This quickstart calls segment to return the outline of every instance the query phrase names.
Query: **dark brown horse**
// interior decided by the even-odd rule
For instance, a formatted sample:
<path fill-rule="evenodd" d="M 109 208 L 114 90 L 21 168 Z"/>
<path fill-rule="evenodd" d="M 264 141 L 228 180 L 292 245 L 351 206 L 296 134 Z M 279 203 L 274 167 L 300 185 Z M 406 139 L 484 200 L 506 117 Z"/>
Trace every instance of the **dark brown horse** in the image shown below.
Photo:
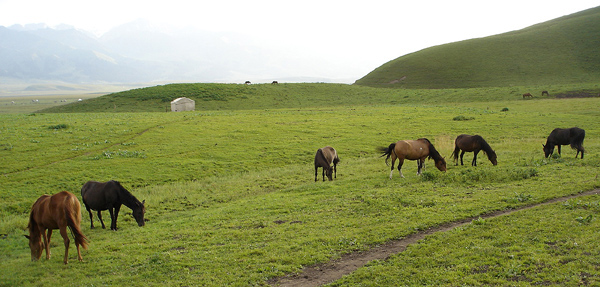
<path fill-rule="evenodd" d="M 102 219 L 101 211 L 108 209 L 111 217 L 111 230 L 117 230 L 117 218 L 122 204 L 133 210 L 133 216 L 140 227 L 145 225 L 144 217 L 145 211 L 145 201 L 141 202 L 138 200 L 117 181 L 110 180 L 112 181 L 105 182 L 89 181 L 83 185 L 81 192 L 82 198 L 90 217 L 91 224 L 91 228 L 94 228 L 92 210 L 96 210 L 103 229 L 106 227 Z"/>
<path fill-rule="evenodd" d="M 550 96 L 548 92 L 549 91 L 544 90 L 543 92 L 542 90 L 541 96 L 547 95 L 545 96 Z"/>
<path fill-rule="evenodd" d="M 331 146 L 327 146 L 317 150 L 314 161 L 315 171 L 315 181 L 317 181 L 317 171 L 320 166 L 322 170 L 323 181 L 325 181 L 325 174 L 329 180 L 333 180 L 332 173 L 336 179 L 337 177 L 337 169 L 336 167 L 339 162 L 339 158 L 335 149 Z M 333 163 L 333 169 L 331 164 Z"/>
<path fill-rule="evenodd" d="M 576 159 L 580 151 L 582 160 L 584 156 L 584 152 L 583 143 L 585 136 L 585 130 L 581 129 L 577 127 L 572 128 L 564 129 L 557 128 L 552 131 L 548 137 L 546 143 L 543 147 L 544 153 L 546 158 L 553 154 L 555 146 L 558 146 L 558 154 L 561 155 L 561 145 L 570 145 L 572 149 L 577 149 Z"/>
<path fill-rule="evenodd" d="M 435 148 L 428 139 L 424 138 L 416 140 L 405 140 L 390 144 L 388 148 L 380 148 L 383 153 L 382 157 L 386 155 L 386 165 L 389 158 L 392 158 L 390 177 L 391 180 L 393 173 L 395 160 L 399 158 L 398 170 L 402 178 L 404 178 L 401 169 L 405 159 L 412 160 L 417 160 L 418 168 L 417 175 L 420 175 L 426 158 L 433 159 L 437 168 L 441 171 L 446 171 L 446 161 Z"/>
<path fill-rule="evenodd" d="M 456 160 L 456 165 L 458 165 L 459 150 L 460 152 L 460 161 L 461 165 L 464 165 L 463 161 L 463 157 L 466 152 L 474 152 L 474 156 L 472 162 L 472 166 L 477 166 L 476 162 L 478 153 L 482 151 L 486 154 L 488 158 L 493 165 L 497 165 L 497 156 L 495 152 L 485 140 L 481 136 L 477 135 L 472 135 L 460 134 L 455 140 L 455 148 L 452 154 L 455 162 Z"/>
<path fill-rule="evenodd" d="M 67 231 L 68 226 L 75 240 L 79 261 L 83 261 L 80 250 L 80 245 L 87 250 L 88 240 L 82 232 L 80 228 L 81 218 L 81 206 L 79 201 L 75 195 L 67 191 L 63 191 L 54 195 L 43 195 L 34 203 L 31 209 L 28 227 L 30 233 L 25 237 L 29 239 L 29 244 L 31 251 L 31 257 L 32 261 L 39 260 L 44 249 L 46 250 L 46 259 L 50 259 L 50 242 L 53 229 L 59 229 L 65 246 L 64 264 L 68 264 L 68 252 L 70 240 Z"/>
<path fill-rule="evenodd" d="M 530 93 L 525 93 L 524 95 L 523 93 L 523 98 L 533 98 L 532 94 Z"/>

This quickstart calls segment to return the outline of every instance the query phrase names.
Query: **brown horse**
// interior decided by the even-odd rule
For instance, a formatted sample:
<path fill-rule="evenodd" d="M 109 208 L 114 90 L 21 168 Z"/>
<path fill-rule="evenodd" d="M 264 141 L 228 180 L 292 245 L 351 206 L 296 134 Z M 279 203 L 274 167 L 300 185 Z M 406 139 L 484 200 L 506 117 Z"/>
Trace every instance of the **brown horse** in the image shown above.
<path fill-rule="evenodd" d="M 101 210 L 108 210 L 111 217 L 111 230 L 117 231 L 117 219 L 121 206 L 124 205 L 133 210 L 132 214 L 139 226 L 145 226 L 145 221 L 144 217 L 145 211 L 145 200 L 141 202 L 127 190 L 117 181 L 111 180 L 112 181 L 105 182 L 89 181 L 84 184 L 81 191 L 83 202 L 89 214 L 91 223 L 91 228 L 94 229 L 93 220 L 93 216 L 91 210 L 96 210 L 103 229 L 106 227 L 102 219 Z"/>
<path fill-rule="evenodd" d="M 541 96 L 547 95 L 545 96 L 550 96 L 548 92 L 549 91 L 544 90 L 543 92 L 542 90 Z"/>
<path fill-rule="evenodd" d="M 314 161 L 315 171 L 315 181 L 317 181 L 317 172 L 319 167 L 322 167 L 322 171 L 323 181 L 325 181 L 325 174 L 330 181 L 333 181 L 332 175 L 333 173 L 335 178 L 337 178 L 337 169 L 336 167 L 339 162 L 339 158 L 335 149 L 331 146 L 327 146 L 317 150 Z M 333 162 L 333 168 L 330 166 Z"/>
<path fill-rule="evenodd" d="M 395 160 L 399 158 L 398 170 L 402 178 L 404 178 L 401 169 L 405 159 L 412 160 L 417 160 L 418 168 L 417 175 L 420 175 L 426 158 L 433 159 L 435 162 L 435 166 L 441 171 L 446 171 L 446 161 L 435 148 L 428 139 L 424 138 L 416 140 L 405 140 L 390 144 L 389 148 L 380 148 L 383 153 L 381 157 L 386 156 L 386 165 L 389 158 L 392 158 L 390 177 L 391 180 L 393 173 Z"/>
<path fill-rule="evenodd" d="M 466 152 L 474 152 L 474 156 L 472 162 L 472 166 L 477 166 L 476 162 L 478 153 L 483 150 L 492 164 L 497 166 L 497 156 L 495 152 L 485 140 L 481 136 L 477 135 L 472 135 L 460 134 L 455 140 L 455 148 L 452 154 L 455 162 L 456 160 L 456 165 L 458 165 L 458 157 L 459 151 L 463 150 L 460 154 L 460 161 L 461 165 L 464 165 L 463 161 L 463 157 Z"/>
<path fill-rule="evenodd" d="M 532 94 L 530 93 L 525 93 L 524 95 L 523 93 L 523 98 L 533 98 Z"/>
<path fill-rule="evenodd" d="M 51 196 L 47 195 L 41 196 L 32 206 L 28 225 L 29 235 L 24 236 L 29 239 L 29 244 L 31 251 L 31 257 L 32 261 L 39 260 L 42 254 L 43 249 L 46 248 L 46 259 L 50 259 L 50 241 L 53 229 L 59 229 L 64 242 L 65 249 L 64 264 L 68 264 L 68 252 L 70 240 L 67 233 L 67 227 L 69 227 L 75 240 L 79 261 L 83 261 L 80 250 L 80 245 L 87 250 L 88 240 L 82 232 L 80 228 L 81 218 L 81 206 L 79 201 L 75 195 L 66 191 L 64 191 Z"/>

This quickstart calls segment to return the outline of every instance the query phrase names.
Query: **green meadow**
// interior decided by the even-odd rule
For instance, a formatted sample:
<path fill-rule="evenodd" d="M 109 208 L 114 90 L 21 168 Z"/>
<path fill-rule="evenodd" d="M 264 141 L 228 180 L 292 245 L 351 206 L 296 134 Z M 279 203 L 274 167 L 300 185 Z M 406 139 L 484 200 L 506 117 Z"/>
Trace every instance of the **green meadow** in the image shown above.
<path fill-rule="evenodd" d="M 303 267 L 321 263 L 449 222 L 530 205 L 600 187 L 600 98 L 538 97 L 542 89 L 549 89 L 552 95 L 584 90 L 599 92 L 598 84 L 561 86 L 429 90 L 389 89 L 327 84 L 233 85 L 194 84 L 127 91 L 35 112 L 0 113 L 0 219 L 0 286 L 265 286 L 275 278 L 300 272 Z M 536 285 L 600 285 L 600 257 L 599 236 L 600 196 L 594 195 L 520 211 L 500 217 L 479 220 L 445 233 L 434 234 L 385 261 L 374 261 L 330 286 L 479 285 L 525 286 Z M 89 249 L 82 252 L 84 262 L 77 262 L 75 248 L 71 243 L 68 266 L 62 263 L 64 248 L 59 234 L 55 232 L 51 243 L 52 259 L 32 262 L 25 237 L 29 209 L 38 196 L 68 190 L 80 197 L 80 187 L 88 180 L 106 181 L 116 179 L 146 205 L 146 226 L 138 227 L 128 208 L 122 207 L 117 232 L 90 227 L 88 212 L 82 209 L 84 234 L 90 239 Z M 417 164 L 413 161 L 404 162 L 404 177 L 389 178 L 390 168 L 376 149 L 402 139 L 429 138 L 448 162 L 448 172 L 439 172 L 429 160 L 422 176 L 416 176 Z M 482 135 L 498 154 L 498 166 L 494 166 L 480 153 L 477 167 L 455 165 L 450 158 L 454 138 L 461 133 Z M 575 152 L 566 146 L 561 155 L 545 159 L 541 148 L 552 128 L 577 126 L 586 130 L 585 159 L 575 159 Z M 328 144 L 336 148 L 341 159 L 335 181 L 314 181 L 313 158 L 317 149 Z M 169 98 L 186 95 L 196 100 L 196 112 L 165 113 Z M 520 96 L 526 92 L 536 93 L 534 98 L 525 100 Z M 465 154 L 465 163 L 470 163 L 472 153 Z M 105 223 L 111 222 L 105 210 Z M 144 95 L 157 94 L 142 101 Z"/>

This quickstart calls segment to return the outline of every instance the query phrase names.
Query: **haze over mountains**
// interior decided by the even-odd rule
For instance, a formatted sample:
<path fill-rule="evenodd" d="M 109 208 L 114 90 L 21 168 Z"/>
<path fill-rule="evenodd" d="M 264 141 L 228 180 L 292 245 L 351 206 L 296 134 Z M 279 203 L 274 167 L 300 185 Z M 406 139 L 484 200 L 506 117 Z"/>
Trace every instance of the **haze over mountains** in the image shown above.
<path fill-rule="evenodd" d="M 356 79 L 299 78 L 292 71 L 306 71 L 306 76 L 315 75 L 312 65 L 324 59 L 309 59 L 262 47 L 249 38 L 240 34 L 208 32 L 189 28 L 178 30 L 154 26 L 143 19 L 114 28 L 100 37 L 65 25 L 51 29 L 44 24 L 20 25 L 6 27 L 0 26 L 0 76 L 4 82 L 18 81 L 32 83 L 39 81 L 53 81 L 71 83 L 116 83 L 181 81 L 204 82 L 232 82 L 257 79 L 267 81 L 271 80 L 339 82 L 350 82 Z"/>

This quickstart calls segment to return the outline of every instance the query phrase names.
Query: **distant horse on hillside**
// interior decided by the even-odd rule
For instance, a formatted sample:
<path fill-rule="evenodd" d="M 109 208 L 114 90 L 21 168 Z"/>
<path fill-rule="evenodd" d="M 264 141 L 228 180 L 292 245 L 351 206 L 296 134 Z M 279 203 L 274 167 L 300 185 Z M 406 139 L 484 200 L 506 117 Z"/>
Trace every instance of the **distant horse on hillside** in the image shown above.
<path fill-rule="evenodd" d="M 118 214 L 122 204 L 123 204 L 133 210 L 133 216 L 140 227 L 145 225 L 144 215 L 145 213 L 145 201 L 141 202 L 138 200 L 117 181 L 110 180 L 112 181 L 105 182 L 89 181 L 84 184 L 81 190 L 82 198 L 90 217 L 91 224 L 91 228 L 94 228 L 92 210 L 96 210 L 103 229 L 106 227 L 102 219 L 101 211 L 108 209 L 111 217 L 111 230 L 117 231 L 117 222 Z"/>
<path fill-rule="evenodd" d="M 464 165 L 463 161 L 463 157 L 466 152 L 474 152 L 474 156 L 472 162 L 472 166 L 477 166 L 476 159 L 477 161 L 477 156 L 480 151 L 484 151 L 490 161 L 493 165 L 497 165 L 497 156 L 495 152 L 485 140 L 481 136 L 477 135 L 472 135 L 460 134 L 455 140 L 455 148 L 452 154 L 457 166 L 458 164 L 459 150 L 460 152 L 460 161 L 461 165 Z"/>
<path fill-rule="evenodd" d="M 275 80 L 274 82 L 273 80 L 271 84 L 274 85 L 278 84 L 278 81 Z"/>
<path fill-rule="evenodd" d="M 245 83 L 245 85 L 249 85 L 252 83 L 249 81 L 245 81 L 244 85 Z"/>
<path fill-rule="evenodd" d="M 577 127 L 572 128 L 564 129 L 557 128 L 552 131 L 548 137 L 545 146 L 543 143 L 543 147 L 544 153 L 546 158 L 553 154 L 555 146 L 558 146 L 558 154 L 561 155 L 561 145 L 570 145 L 572 149 L 577 149 L 576 159 L 580 151 L 582 160 L 584 156 L 584 152 L 583 143 L 585 136 L 585 130 L 581 129 Z"/>
<path fill-rule="evenodd" d="M 339 158 L 335 149 L 331 146 L 327 146 L 317 150 L 314 161 L 315 171 L 315 181 L 317 181 L 317 171 L 320 166 L 322 170 L 323 181 L 325 181 L 325 174 L 330 181 L 334 180 L 332 179 L 332 173 L 336 179 L 337 177 L 337 169 L 336 167 L 339 162 Z M 330 166 L 333 162 L 333 168 Z"/>
<path fill-rule="evenodd" d="M 544 90 L 543 92 L 542 90 L 541 96 L 545 96 L 543 95 L 549 96 L 549 95 L 548 91 Z"/>
<path fill-rule="evenodd" d="M 526 93 L 522 95 L 524 99 L 525 98 L 533 98 L 532 94 L 530 93 Z"/>
<path fill-rule="evenodd" d="M 404 178 L 401 169 L 405 159 L 412 160 L 417 160 L 418 168 L 417 175 L 420 175 L 426 158 L 433 159 L 437 168 L 441 171 L 446 171 L 446 161 L 435 148 L 427 138 L 421 138 L 417 140 L 402 140 L 391 144 L 386 148 L 384 147 L 379 149 L 383 152 L 381 157 L 386 156 L 386 165 L 389 158 L 392 158 L 390 177 L 391 180 L 393 173 L 395 160 L 399 159 L 398 170 L 401 177 Z"/>
<path fill-rule="evenodd" d="M 59 229 L 65 246 L 64 264 L 68 264 L 68 252 L 70 240 L 67 231 L 67 226 L 70 229 L 75 241 L 79 261 L 83 261 L 80 250 L 80 245 L 86 250 L 88 245 L 86 236 L 82 232 L 80 228 L 81 218 L 81 206 L 79 201 L 75 195 L 67 191 L 63 191 L 54 195 L 42 195 L 32 206 L 28 225 L 29 235 L 24 236 L 29 239 L 29 246 L 31 250 L 31 261 L 39 260 L 44 249 L 46 249 L 46 259 L 50 259 L 50 242 L 53 229 Z"/>

